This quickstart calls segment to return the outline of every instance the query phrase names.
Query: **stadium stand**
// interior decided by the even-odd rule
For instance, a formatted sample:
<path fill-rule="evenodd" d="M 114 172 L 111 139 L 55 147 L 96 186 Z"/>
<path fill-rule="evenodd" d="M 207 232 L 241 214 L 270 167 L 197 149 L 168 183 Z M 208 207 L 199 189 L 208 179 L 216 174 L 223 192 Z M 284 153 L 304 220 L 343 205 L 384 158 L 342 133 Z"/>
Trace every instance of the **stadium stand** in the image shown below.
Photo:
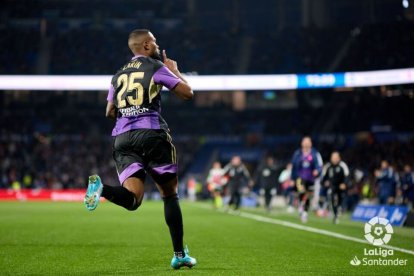
<path fill-rule="evenodd" d="M 4 39 L 0 42 L 3 49 L 15 49 L 15 51 L 0 54 L 0 62 L 5 65 L 0 68 L 0 74 L 112 74 L 130 55 L 125 43 L 125 38 L 130 30 L 139 26 L 149 27 L 157 36 L 159 44 L 169 51 L 169 55 L 180 61 L 180 65 L 184 70 L 201 74 L 231 74 L 240 73 L 257 74 L 280 73 L 298 73 L 367 70 L 408 67 L 414 63 L 414 56 L 409 46 L 414 44 L 413 22 L 402 19 L 400 14 L 391 9 L 388 14 L 379 14 L 375 23 L 362 21 L 359 14 L 350 14 L 347 20 L 320 27 L 314 25 L 304 26 L 293 17 L 277 23 L 279 7 L 272 9 L 258 9 L 250 2 L 237 2 L 198 1 L 194 8 L 189 7 L 187 1 L 176 1 L 172 4 L 166 4 L 162 1 L 120 1 L 106 0 L 104 5 L 98 5 L 96 1 L 83 2 L 62 0 L 53 2 L 41 0 L 30 1 L 30 4 L 8 0 L 4 4 L 0 33 Z M 135 17 L 123 17 L 127 10 L 135 10 Z M 292 5 L 292 9 L 300 9 L 297 3 Z M 271 1 L 265 0 L 264 5 L 272 5 Z M 383 5 L 390 5 L 390 1 L 384 1 Z M 279 28 L 271 28 L 276 23 Z M 390 22 L 394 17 L 399 20 Z M 94 10 L 91 15 L 87 10 Z"/>
<path fill-rule="evenodd" d="M 2 161 L 0 186 L 9 188 L 15 180 L 30 187 L 82 187 L 86 176 L 92 171 L 99 171 L 108 182 L 116 183 L 116 176 L 110 152 L 112 141 L 109 135 L 112 125 L 103 115 L 105 104 L 105 93 L 97 92 L 44 92 L 38 91 L 18 93 L 5 92 L 0 95 L 1 108 L 0 157 Z M 232 112 L 230 107 L 197 107 L 193 103 L 179 103 L 167 100 L 165 106 L 165 116 L 175 137 L 180 157 L 180 176 L 203 173 L 208 166 L 210 159 L 216 157 L 226 162 L 232 152 L 257 153 L 247 158 L 253 170 L 265 153 L 274 154 L 281 166 L 288 162 L 292 152 L 297 146 L 301 133 L 312 130 L 311 120 L 300 115 L 297 109 L 283 110 L 261 109 Z M 343 108 L 347 111 L 333 123 L 334 128 L 315 134 L 317 145 L 326 160 L 332 150 L 337 149 L 343 151 L 344 158 L 353 169 L 360 169 L 370 176 L 382 158 L 390 159 L 399 170 L 406 164 L 412 164 L 414 160 L 410 154 L 414 149 L 414 128 L 408 119 L 413 117 L 412 99 L 408 96 L 385 97 L 378 91 L 374 93 L 353 92 L 354 96 L 345 97 L 348 102 Z M 322 110 L 308 108 L 303 114 L 312 117 L 322 116 Z M 390 127 L 393 131 L 375 132 L 376 125 Z M 379 101 L 385 111 L 390 109 L 390 113 L 376 112 Z M 262 127 L 252 128 L 258 122 L 263 122 Z M 191 117 L 191 124 L 182 124 L 187 119 Z M 329 93 L 338 97 L 343 97 L 342 93 Z M 359 119 L 345 120 L 357 115 Z M 220 156 L 214 155 L 218 151 L 222 152 Z M 300 125 L 309 127 L 300 130 Z M 345 132 L 337 132 L 340 128 Z M 197 115 L 193 114 L 196 107 Z M 313 97 L 318 98 L 317 92 Z"/>

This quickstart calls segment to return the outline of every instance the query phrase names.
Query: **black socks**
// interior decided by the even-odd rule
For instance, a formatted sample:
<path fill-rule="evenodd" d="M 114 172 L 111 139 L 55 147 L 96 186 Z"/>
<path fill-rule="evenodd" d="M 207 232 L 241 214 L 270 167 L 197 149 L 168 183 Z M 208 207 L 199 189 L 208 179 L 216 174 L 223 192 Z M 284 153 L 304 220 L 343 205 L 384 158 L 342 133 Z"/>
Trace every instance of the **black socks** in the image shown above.
<path fill-rule="evenodd" d="M 164 202 L 164 210 L 165 220 L 169 228 L 170 233 L 173 245 L 174 251 L 175 256 L 180 257 L 184 257 L 183 246 L 183 224 L 182 215 L 179 203 L 179 199 L 177 194 L 176 194 L 163 198 Z"/>
<path fill-rule="evenodd" d="M 137 202 L 137 201 L 134 194 L 127 189 L 121 186 L 113 187 L 114 186 L 103 185 L 102 196 L 113 203 L 123 207 L 131 211 L 135 210 L 140 206 L 141 202 Z"/>
<path fill-rule="evenodd" d="M 164 210 L 165 220 L 169 228 L 170 233 L 173 245 L 174 252 L 175 256 L 180 257 L 184 257 L 185 255 L 183 248 L 183 224 L 182 215 L 179 203 L 179 199 L 177 194 L 176 194 L 163 198 L 164 204 Z M 125 188 L 121 186 L 113 187 L 114 186 L 103 185 L 102 196 L 113 203 L 121 206 L 129 210 L 136 210 L 140 206 L 141 202 L 137 202 L 134 194 Z"/>

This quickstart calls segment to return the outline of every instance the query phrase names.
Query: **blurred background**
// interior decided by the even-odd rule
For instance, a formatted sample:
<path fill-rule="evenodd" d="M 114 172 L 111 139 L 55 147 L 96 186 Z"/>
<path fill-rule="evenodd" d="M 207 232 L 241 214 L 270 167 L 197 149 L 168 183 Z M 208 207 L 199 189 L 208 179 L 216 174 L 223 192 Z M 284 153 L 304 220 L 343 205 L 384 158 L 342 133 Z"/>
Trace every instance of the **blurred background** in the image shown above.
<path fill-rule="evenodd" d="M 219 1 L 177 0 L 173 1 L 151 0 L 31 0 L 4 0 L 0 13 L 0 75 L 111 75 L 132 56 L 126 44 L 129 32 L 136 28 L 148 28 L 153 32 L 161 49 L 166 49 L 169 57 L 178 61 L 180 71 L 193 75 L 295 74 L 363 71 L 414 67 L 414 0 L 373 0 L 359 1 L 297 0 Z M 187 196 L 189 187 L 197 199 L 210 198 L 206 178 L 213 161 L 219 161 L 224 165 L 235 155 L 239 155 L 255 180 L 267 155 L 273 157 L 279 174 L 290 161 L 294 150 L 298 148 L 303 135 L 310 135 L 316 148 L 327 163 L 332 150 L 339 150 L 351 170 L 344 209 L 351 210 L 362 200 L 375 202 L 380 191 L 375 171 L 380 169 L 380 161 L 387 160 L 393 169 L 398 198 L 393 204 L 408 204 L 412 198 L 403 203 L 403 187 L 414 187 L 404 182 L 406 176 L 413 173 L 414 157 L 414 83 L 388 86 L 280 90 L 196 91 L 194 101 L 183 102 L 168 93 L 163 93 L 163 115 L 170 127 L 179 155 L 180 192 Z M 52 189 L 85 188 L 87 176 L 98 172 L 106 184 L 119 185 L 111 154 L 112 140 L 110 136 L 113 123 L 104 117 L 107 91 L 32 91 L 0 90 L 0 188 L 10 190 L 47 188 Z M 275 183 L 279 195 L 283 195 L 283 188 L 276 178 Z M 260 185 L 253 185 L 252 192 L 259 195 Z M 148 196 L 152 195 L 154 185 L 148 185 Z"/>

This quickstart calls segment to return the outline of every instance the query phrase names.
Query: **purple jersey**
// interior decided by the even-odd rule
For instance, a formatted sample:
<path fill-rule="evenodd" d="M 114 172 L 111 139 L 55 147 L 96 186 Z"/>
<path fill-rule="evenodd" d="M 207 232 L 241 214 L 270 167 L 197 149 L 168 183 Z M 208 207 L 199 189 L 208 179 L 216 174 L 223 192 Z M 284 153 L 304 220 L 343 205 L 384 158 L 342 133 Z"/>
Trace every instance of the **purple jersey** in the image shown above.
<path fill-rule="evenodd" d="M 296 150 L 292 158 L 292 180 L 295 180 L 299 178 L 306 181 L 315 181 L 320 174 L 322 170 L 323 163 L 321 155 L 313 147 L 308 153 L 304 153 L 301 149 Z M 319 175 L 315 176 L 313 175 L 313 171 L 317 171 Z"/>
<path fill-rule="evenodd" d="M 313 170 L 314 170 L 313 161 L 313 157 L 311 153 L 310 152 L 308 153 L 302 153 L 300 157 L 300 165 L 299 172 L 298 174 L 301 179 L 308 181 L 314 181 Z"/>
<path fill-rule="evenodd" d="M 112 102 L 117 108 L 117 118 L 115 126 L 112 132 L 113 137 L 131 130 L 138 129 L 163 129 L 168 131 L 168 126 L 161 114 L 161 96 L 160 92 L 163 85 L 171 91 L 181 80 L 176 76 L 160 61 L 144 56 L 139 55 L 132 58 L 132 60 L 126 64 L 113 76 L 107 98 L 108 102 Z"/>

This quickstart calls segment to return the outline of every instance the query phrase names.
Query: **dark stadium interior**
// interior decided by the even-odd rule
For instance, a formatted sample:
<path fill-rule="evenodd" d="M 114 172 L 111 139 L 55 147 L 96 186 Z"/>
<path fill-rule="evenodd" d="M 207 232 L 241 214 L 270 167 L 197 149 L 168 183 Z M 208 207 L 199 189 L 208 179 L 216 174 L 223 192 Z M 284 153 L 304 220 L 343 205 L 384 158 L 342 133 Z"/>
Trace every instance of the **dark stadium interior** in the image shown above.
<path fill-rule="evenodd" d="M 44 0 L 22 1 L 7 0 L 2 5 L 0 28 L 1 49 L 16 49 L 16 51 L 3 51 L 0 55 L 0 74 L 112 74 L 130 55 L 125 40 L 130 30 L 139 26 L 147 27 L 155 33 L 162 48 L 167 49 L 170 55 L 180 61 L 182 70 L 206 74 L 241 74 L 296 73 L 368 70 L 408 67 L 414 63 L 414 55 L 410 45 L 414 44 L 413 22 L 405 19 L 399 1 L 383 0 L 380 7 L 372 1 L 366 1 L 362 5 L 345 1 L 318 1 L 308 17 L 300 18 L 302 4 L 300 0 L 279 1 L 261 0 L 259 5 L 252 1 L 168 1 L 107 1 L 48 1 Z M 343 48 L 347 48 L 346 59 L 339 54 Z"/>
<path fill-rule="evenodd" d="M 208 75 L 340 72 L 414 67 L 414 25 L 412 14 L 403 12 L 400 1 L 383 0 L 380 7 L 369 1 L 359 4 L 355 1 L 318 1 L 307 16 L 300 16 L 303 3 L 299 0 L 261 1 L 184 1 L 142 1 L 122 0 L 88 1 L 70 0 L 49 1 L 43 0 L 23 1 L 5 0 L 0 15 L 0 46 L 2 50 L 0 54 L 0 74 L 109 75 L 131 57 L 126 41 L 129 31 L 140 26 L 153 30 L 161 49 L 167 49 L 169 56 L 177 60 L 181 71 L 193 74 Z M 240 109 L 233 104 L 234 92 L 218 91 L 196 91 L 194 102 L 181 102 L 168 93 L 163 94 L 163 113 L 175 138 L 180 158 L 180 177 L 204 174 L 217 150 L 227 145 L 227 140 L 233 138 L 238 141 L 231 146 L 235 149 L 260 152 L 258 158 L 247 161 L 252 172 L 266 154 L 275 155 L 279 166 L 284 166 L 304 134 L 311 134 L 326 161 L 332 149 L 340 149 L 351 168 L 363 170 L 369 179 L 381 159 L 389 159 L 399 170 L 406 163 L 414 164 L 414 85 L 396 86 L 335 90 L 331 89 L 284 91 L 250 91 L 246 93 L 246 104 Z M 116 183 L 116 174 L 111 156 L 111 139 L 109 135 L 113 123 L 104 117 L 107 91 L 0 91 L 0 187 L 10 187 L 13 181 L 19 181 L 33 187 L 83 187 L 86 178 L 91 172 L 99 172 L 106 181 Z M 194 160 L 203 160 L 207 163 L 200 167 Z M 221 161 L 228 162 L 225 153 Z"/>

